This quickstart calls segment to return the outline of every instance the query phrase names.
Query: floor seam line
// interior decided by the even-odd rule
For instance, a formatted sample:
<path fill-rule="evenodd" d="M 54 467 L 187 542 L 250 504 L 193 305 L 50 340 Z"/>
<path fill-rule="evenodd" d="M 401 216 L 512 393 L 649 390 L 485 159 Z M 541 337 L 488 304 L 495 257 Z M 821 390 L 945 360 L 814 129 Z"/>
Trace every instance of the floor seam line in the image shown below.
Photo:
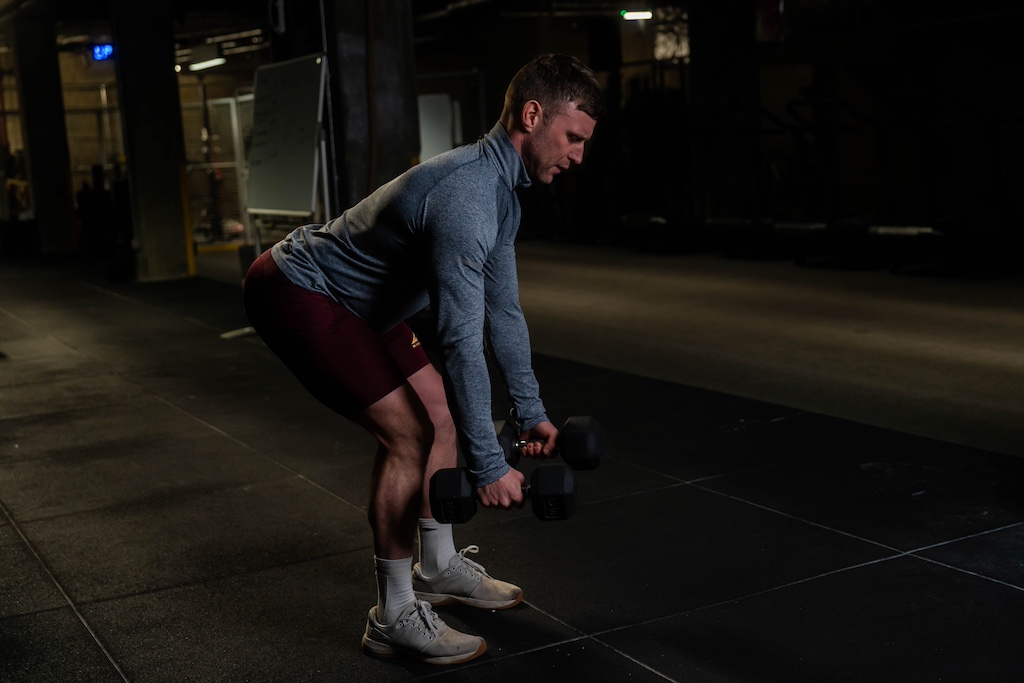
<path fill-rule="evenodd" d="M 883 548 L 889 551 L 900 554 L 907 554 L 907 552 L 881 542 L 861 537 L 854 534 L 819 523 L 815 522 L 751 501 L 736 496 L 695 484 L 691 484 L 695 488 L 739 502 L 786 518 L 827 531 L 845 536 L 859 541 Z"/>
<path fill-rule="evenodd" d="M 602 636 L 632 628 L 651 624 L 711 609 L 725 605 L 739 602 L 827 577 L 905 557 L 906 553 L 897 553 L 893 555 L 846 566 L 781 584 L 743 595 L 726 599 L 654 618 L 599 631 L 589 634 L 591 638 L 598 639 Z"/>
<path fill-rule="evenodd" d="M 99 648 L 111 665 L 126 683 L 130 683 L 130 680 L 90 623 L 70 596 L 26 535 L 7 507 L 0 500 L 0 510 L 6 518 L 11 527 L 20 538 L 23 544 L 35 559 L 39 566 L 49 579 L 52 584 L 62 596 L 68 606 Z"/>
<path fill-rule="evenodd" d="M 188 416 L 197 422 L 272 463 L 339 501 L 361 512 L 366 510 L 360 506 L 330 490 L 300 472 L 278 460 L 271 457 L 247 443 L 228 433 L 216 426 L 186 410 L 157 393 L 144 389 L 158 400 Z"/>

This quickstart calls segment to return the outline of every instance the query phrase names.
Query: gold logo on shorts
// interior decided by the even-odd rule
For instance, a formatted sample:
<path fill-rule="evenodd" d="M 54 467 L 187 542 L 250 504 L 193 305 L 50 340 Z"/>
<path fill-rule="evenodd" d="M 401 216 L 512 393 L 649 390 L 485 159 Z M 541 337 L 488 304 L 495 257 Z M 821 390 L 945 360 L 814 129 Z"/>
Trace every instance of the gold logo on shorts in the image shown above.
<path fill-rule="evenodd" d="M 411 346 L 412 348 L 416 348 L 420 346 L 421 345 L 415 333 L 413 333 L 412 341 L 411 342 Z"/>

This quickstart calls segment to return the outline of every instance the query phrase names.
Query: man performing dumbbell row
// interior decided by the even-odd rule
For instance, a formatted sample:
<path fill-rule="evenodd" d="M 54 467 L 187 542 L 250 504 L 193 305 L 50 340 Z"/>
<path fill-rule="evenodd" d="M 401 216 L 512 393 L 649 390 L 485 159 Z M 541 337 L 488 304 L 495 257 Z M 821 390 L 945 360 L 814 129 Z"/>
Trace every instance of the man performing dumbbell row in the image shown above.
<path fill-rule="evenodd" d="M 439 665 L 462 664 L 485 653 L 484 638 L 448 627 L 431 606 L 453 601 L 485 609 L 506 609 L 522 601 L 522 588 L 493 577 L 466 556 L 476 545 L 456 552 L 452 526 L 437 523 L 429 509 L 428 484 L 434 471 L 456 466 L 460 445 L 481 505 L 502 510 L 523 505 L 524 474 L 508 466 L 493 430 L 489 358 L 506 383 L 506 395 L 517 412 L 522 438 L 544 440 L 527 446 L 526 458 L 555 451 L 558 430 L 548 419 L 533 366 L 529 334 L 519 298 L 515 245 L 522 215 L 518 189 L 547 183 L 581 161 L 606 100 L 596 73 L 572 55 L 548 54 L 531 60 L 512 76 L 499 119 L 485 136 L 410 168 L 324 224 L 301 224 L 265 251 L 248 269 L 242 293 L 252 327 L 317 400 L 367 431 L 375 443 L 367 508 L 377 589 L 375 602 L 365 614 L 362 650 L 373 657 L 403 657 Z M 406 321 L 420 314 L 425 317 L 423 343 Z"/>
<path fill-rule="evenodd" d="M 563 465 L 552 464 L 538 466 L 531 476 L 530 485 L 523 487 L 524 496 L 530 499 L 534 516 L 543 521 L 567 519 L 575 511 L 575 476 L 573 470 Z M 437 471 L 431 478 L 429 493 L 430 505 L 434 518 L 441 524 L 463 523 L 472 518 L 477 510 L 477 501 L 473 485 L 465 468 L 446 468 Z"/>
<path fill-rule="evenodd" d="M 607 450 L 607 438 L 603 429 L 594 417 L 587 416 L 577 416 L 568 418 L 560 430 L 556 441 L 556 451 L 573 470 L 589 470 L 596 469 Z M 532 442 L 519 440 L 517 436 L 518 430 L 513 420 L 495 422 L 499 444 L 505 453 L 506 461 L 515 468 L 524 450 Z"/>

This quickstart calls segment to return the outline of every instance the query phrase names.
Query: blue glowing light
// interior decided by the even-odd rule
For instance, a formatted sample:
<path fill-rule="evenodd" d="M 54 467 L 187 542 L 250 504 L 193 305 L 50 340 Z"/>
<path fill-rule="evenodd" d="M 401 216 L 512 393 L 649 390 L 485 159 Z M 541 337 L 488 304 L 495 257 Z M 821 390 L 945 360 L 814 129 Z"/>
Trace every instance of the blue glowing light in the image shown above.
<path fill-rule="evenodd" d="M 113 55 L 113 47 L 111 44 L 93 45 L 93 60 L 100 61 L 108 59 Z"/>

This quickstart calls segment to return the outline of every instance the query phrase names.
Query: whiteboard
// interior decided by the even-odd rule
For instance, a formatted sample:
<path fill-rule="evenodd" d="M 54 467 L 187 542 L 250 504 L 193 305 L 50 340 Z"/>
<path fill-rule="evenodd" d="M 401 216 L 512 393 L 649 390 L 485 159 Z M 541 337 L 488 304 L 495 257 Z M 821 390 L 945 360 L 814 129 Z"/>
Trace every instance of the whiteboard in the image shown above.
<path fill-rule="evenodd" d="M 422 162 L 442 152 L 449 150 L 454 146 L 452 133 L 453 127 L 452 104 L 451 98 L 446 94 L 425 94 L 418 96 L 419 129 L 421 145 L 419 159 Z"/>
<path fill-rule="evenodd" d="M 253 125 L 250 143 L 247 193 L 249 213 L 298 216 L 312 215 L 316 209 L 319 148 L 326 79 L 326 59 L 321 53 L 259 67 L 255 71 Z"/>

